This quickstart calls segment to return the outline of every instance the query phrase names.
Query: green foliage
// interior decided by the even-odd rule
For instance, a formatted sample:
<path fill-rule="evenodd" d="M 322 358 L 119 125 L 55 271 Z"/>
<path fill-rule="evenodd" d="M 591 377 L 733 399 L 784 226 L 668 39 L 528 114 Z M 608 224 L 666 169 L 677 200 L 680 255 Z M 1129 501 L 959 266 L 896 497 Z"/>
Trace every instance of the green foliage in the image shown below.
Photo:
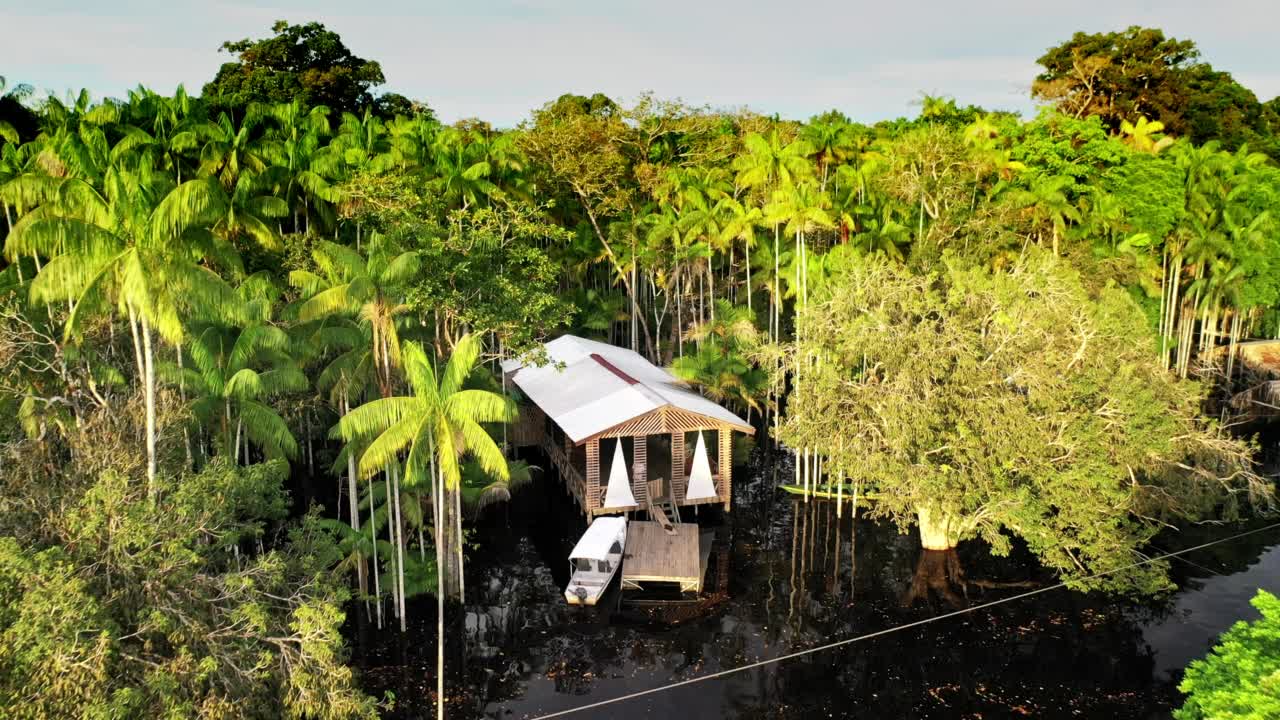
<path fill-rule="evenodd" d="M 158 506 L 149 501 L 136 480 L 114 472 L 103 475 L 53 524 L 54 541 L 35 545 L 10 537 L 0 538 L 0 712 L 12 718 L 161 716 L 218 717 L 375 717 L 375 704 L 355 687 L 340 634 L 346 590 L 325 571 L 337 550 L 309 516 L 283 533 L 268 533 L 285 517 L 286 501 L 281 485 L 287 467 L 282 462 L 239 469 L 217 462 L 200 473 L 168 482 Z M 273 547 L 261 555 L 251 550 L 259 539 Z"/>
<path fill-rule="evenodd" d="M 1194 42 L 1166 37 L 1160 30 L 1133 26 L 1124 31 L 1092 34 L 1077 32 L 1071 40 L 1048 50 L 1037 62 L 1045 69 L 1033 83 L 1033 96 L 1053 103 L 1062 113 L 1076 117 L 1097 116 L 1112 132 L 1120 129 L 1122 123 L 1144 117 L 1158 120 L 1172 135 L 1188 137 L 1197 144 L 1216 139 L 1232 151 L 1245 143 L 1273 153 L 1277 150 L 1275 129 L 1255 95 L 1234 80 L 1229 73 L 1217 71 L 1202 61 Z"/>
<path fill-rule="evenodd" d="M 1163 238 L 1169 235 L 1185 216 L 1185 191 L 1183 187 L 1183 175 L 1172 158 L 1167 156 L 1133 153 L 1122 163 L 1108 168 L 1101 179 L 1101 186 L 1123 210 L 1127 233 L 1144 233 L 1153 238 Z"/>
<path fill-rule="evenodd" d="M 508 460 L 508 473 L 505 479 L 486 472 L 475 461 L 469 460 L 463 464 L 461 489 L 463 505 L 472 513 L 478 513 L 488 507 L 497 503 L 511 501 L 514 494 L 531 482 L 532 478 L 531 472 L 532 466 L 522 460 Z"/>
<path fill-rule="evenodd" d="M 1263 616 L 1252 622 L 1240 621 L 1221 636 L 1219 643 L 1207 657 L 1191 663 L 1178 688 L 1187 696 L 1186 703 L 1173 714 L 1177 720 L 1263 720 L 1280 716 L 1280 599 L 1265 590 L 1259 590 L 1251 603 Z"/>
<path fill-rule="evenodd" d="M 735 307 L 726 301 L 717 300 L 714 318 L 691 328 L 685 339 L 696 342 L 696 348 L 673 361 L 670 369 L 673 374 L 699 388 L 711 399 L 745 409 L 761 410 L 761 400 L 766 389 L 767 374 L 752 361 L 762 342 L 753 312 L 744 307 Z"/>
<path fill-rule="evenodd" d="M 1162 370 L 1151 352 L 1151 336 L 1127 293 L 1113 286 L 1091 296 L 1073 270 L 1041 253 L 1033 253 L 1010 273 L 950 265 L 938 274 L 916 275 L 878 259 L 854 267 L 832 292 L 831 300 L 800 310 L 799 378 L 789 400 L 781 437 L 789 446 L 815 448 L 829 459 L 828 472 L 859 480 L 878 497 L 869 512 L 907 525 L 921 509 L 947 519 L 952 541 L 978 534 L 998 553 L 1007 552 L 1011 534 L 1023 539 L 1040 560 L 1072 581 L 1093 586 L 1153 590 L 1163 586 L 1162 568 L 1151 566 L 1086 582 L 1083 576 L 1120 569 L 1158 528 L 1157 518 L 1195 517 L 1225 500 L 1221 489 L 1261 492 L 1245 482 L 1250 464 L 1248 447 L 1226 438 L 1199 417 L 1200 390 L 1194 383 L 1175 380 Z"/>
<path fill-rule="evenodd" d="M 278 20 L 272 27 L 273 37 L 257 40 L 248 39 L 224 42 L 220 49 L 237 56 L 236 61 L 223 64 L 212 81 L 204 85 L 203 94 L 216 108 L 243 109 L 251 103 L 286 103 L 298 98 L 308 105 L 323 105 L 336 112 L 361 112 L 374 102 L 370 89 L 385 82 L 380 64 L 354 56 L 336 33 L 315 22 L 297 25 Z"/>
<path fill-rule="evenodd" d="M 0 534 L 13 534 L 2 592 L 33 617 L 4 616 L 23 652 L 2 660 L 41 691 L 35 707 L 119 707 L 119 713 L 319 715 L 327 676 L 337 685 L 333 714 L 367 712 L 351 695 L 334 629 L 346 570 L 369 599 L 462 589 L 463 507 L 509 498 L 524 469 L 505 459 L 496 439 L 512 408 L 484 363 L 528 352 L 565 329 L 632 347 L 740 412 L 788 410 L 785 438 L 827 454 L 830 468 L 885 486 L 884 512 L 905 525 L 922 504 L 956 521 L 955 535 L 982 535 L 1002 551 L 1013 534 L 1070 577 L 1117 566 L 1159 521 L 1230 509 L 1243 485 L 1211 493 L 1212 481 L 1249 466 L 1247 449 L 1197 419 L 1200 386 L 1171 380 L 1166 365 L 1188 376 L 1192 346 L 1205 359 L 1215 345 L 1275 331 L 1280 303 L 1280 172 L 1266 156 L 1280 113 L 1196 58 L 1193 45 L 1145 30 L 1079 37 L 1047 53 L 1036 93 L 1061 105 L 1030 121 L 924 95 L 917 116 L 863 126 L 834 110 L 803 123 L 643 97 L 628 108 L 602 95 L 562 95 L 511 131 L 472 119 L 442 128 L 428 108 L 397 95 L 372 96 L 382 73 L 320 24 L 276 24 L 273 37 L 225 44 L 235 56 L 198 97 L 133 89 L 123 99 L 49 98 L 23 121 L 23 89 L 0 88 L 0 205 L 6 265 L 0 269 L 0 454 Z M 343 474 L 345 524 L 309 518 L 283 535 L 278 501 L 234 496 L 257 481 L 211 483 L 184 475 L 216 454 L 209 479 L 250 455 L 240 448 Z M 110 494 L 122 533 L 184 557 L 183 567 L 148 544 L 129 550 L 191 586 L 147 602 L 196 619 L 140 619 L 138 582 L 170 588 L 101 537 L 67 539 L 91 494 L 101 516 Z M 250 508 L 197 542 L 186 524 L 204 516 L 183 485 Z M 186 514 L 171 528 L 139 529 L 134 476 L 153 475 L 154 512 Z M 80 665 L 65 658 L 100 647 L 51 623 L 58 614 L 82 618 L 102 650 Z M 1158 572 L 1113 583 L 1150 589 L 1162 583 Z M 782 358 L 788 336 L 815 354 Z M 337 416 L 341 447 L 319 435 Z M 93 695 L 119 674 L 120 692 Z M 88 552 L 105 552 L 113 564 L 92 565 Z"/>

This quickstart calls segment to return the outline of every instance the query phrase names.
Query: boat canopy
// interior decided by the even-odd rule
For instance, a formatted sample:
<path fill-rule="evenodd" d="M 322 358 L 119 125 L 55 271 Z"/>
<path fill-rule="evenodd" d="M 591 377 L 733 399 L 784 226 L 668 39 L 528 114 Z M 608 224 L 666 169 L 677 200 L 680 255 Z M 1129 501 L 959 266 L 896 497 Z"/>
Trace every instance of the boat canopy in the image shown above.
<path fill-rule="evenodd" d="M 613 545 L 621 534 L 626 522 L 625 518 L 618 516 L 606 516 L 596 518 L 578 542 L 569 556 L 571 560 L 578 559 L 606 560 Z"/>

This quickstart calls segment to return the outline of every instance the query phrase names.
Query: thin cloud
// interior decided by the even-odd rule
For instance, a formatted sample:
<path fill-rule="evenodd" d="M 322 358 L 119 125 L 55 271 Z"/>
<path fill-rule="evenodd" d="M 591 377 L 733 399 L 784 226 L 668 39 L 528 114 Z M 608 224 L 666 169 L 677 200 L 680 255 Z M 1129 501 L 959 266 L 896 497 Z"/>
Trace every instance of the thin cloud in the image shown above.
<path fill-rule="evenodd" d="M 527 117 L 530 110 L 566 92 L 601 92 L 626 100 L 646 91 L 719 107 L 749 107 L 759 112 L 801 118 L 835 107 L 866 122 L 916 112 L 912 104 L 921 91 L 949 95 L 962 104 L 1029 111 L 1028 87 L 1037 70 L 1035 58 L 1076 31 L 1119 30 L 1131 24 L 1158 24 L 1171 35 L 1196 40 L 1208 62 L 1233 74 L 1265 100 L 1280 94 L 1280 77 L 1269 31 L 1280 15 L 1275 3 L 1258 0 L 1224 0 L 1211 6 L 1197 0 L 1169 0 L 1159 10 L 1100 0 L 1053 6 L 1003 0 L 936 4 L 793 0 L 787 3 L 667 0 L 628 4 L 575 0 L 553 3 L 530 0 L 478 1 L 462 4 L 394 0 L 352 10 L 348 3 L 278 0 L 270 7 L 228 0 L 213 3 L 141 2 L 103 5 L 83 0 L 51 0 L 23 11 L 0 10 L 7 41 L 0 46 L 0 67 L 9 79 L 61 91 L 85 86 L 98 95 L 118 95 L 140 83 L 168 93 L 180 82 L 196 93 L 229 57 L 216 49 L 225 40 L 266 35 L 273 20 L 321 21 L 340 34 L 355 54 L 381 62 L 391 90 L 429 102 L 445 120 L 478 116 L 507 127 Z"/>

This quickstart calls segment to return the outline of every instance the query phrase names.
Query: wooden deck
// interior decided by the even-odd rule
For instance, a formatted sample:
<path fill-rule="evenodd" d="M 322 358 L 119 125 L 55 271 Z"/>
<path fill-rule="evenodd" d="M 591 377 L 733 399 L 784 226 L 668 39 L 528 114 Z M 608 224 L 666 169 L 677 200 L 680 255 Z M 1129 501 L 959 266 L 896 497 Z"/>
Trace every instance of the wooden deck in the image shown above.
<path fill-rule="evenodd" d="M 636 589 L 643 582 L 666 582 L 679 584 L 682 591 L 697 592 L 702 588 L 704 566 L 700 551 L 700 532 L 696 525 L 677 525 L 678 533 L 670 536 L 657 521 L 633 521 L 628 524 L 625 553 L 622 568 L 622 588 Z"/>

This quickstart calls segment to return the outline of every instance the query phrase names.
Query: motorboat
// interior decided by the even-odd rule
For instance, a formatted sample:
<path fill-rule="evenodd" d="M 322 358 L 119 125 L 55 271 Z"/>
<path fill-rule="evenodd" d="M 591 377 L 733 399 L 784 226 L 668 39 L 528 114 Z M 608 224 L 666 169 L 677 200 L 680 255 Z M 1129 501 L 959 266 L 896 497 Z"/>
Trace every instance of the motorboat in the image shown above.
<path fill-rule="evenodd" d="M 626 518 L 621 516 L 602 516 L 595 519 L 570 553 L 571 577 L 564 594 L 569 604 L 594 606 L 605 591 L 621 566 L 626 541 L 627 523 Z"/>

